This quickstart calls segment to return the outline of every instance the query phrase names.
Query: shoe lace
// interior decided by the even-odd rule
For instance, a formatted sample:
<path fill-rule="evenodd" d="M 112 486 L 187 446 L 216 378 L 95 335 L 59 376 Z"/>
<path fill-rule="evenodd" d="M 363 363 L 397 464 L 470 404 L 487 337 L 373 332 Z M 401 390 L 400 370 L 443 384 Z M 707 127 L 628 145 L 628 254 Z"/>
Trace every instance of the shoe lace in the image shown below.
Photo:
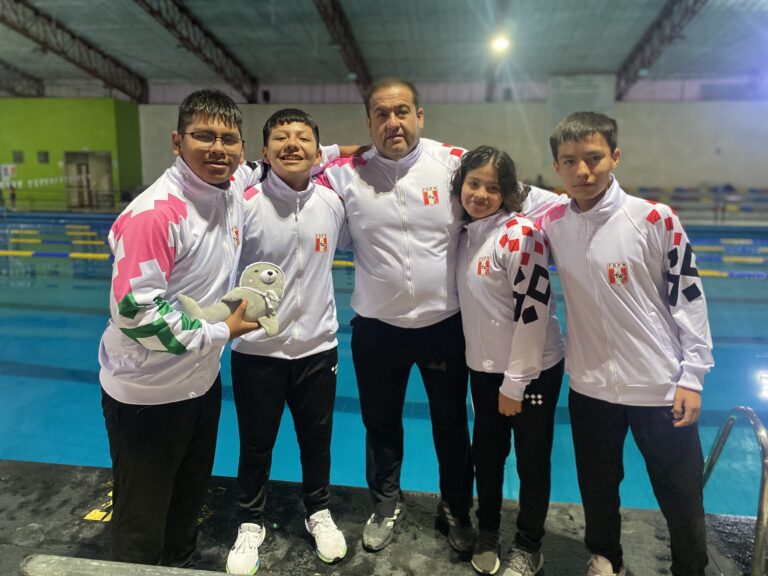
<path fill-rule="evenodd" d="M 338 529 L 333 520 L 330 514 L 316 514 L 310 518 L 310 525 L 313 535 L 326 536 L 336 532 Z"/>
<path fill-rule="evenodd" d="M 533 555 L 522 550 L 515 550 L 511 556 L 508 563 L 510 568 L 514 569 L 517 573 L 525 574 L 534 568 L 534 559 Z"/>
<path fill-rule="evenodd" d="M 259 531 L 243 530 L 240 535 L 235 544 L 234 549 L 238 551 L 257 551 L 259 546 L 258 543 L 263 529 L 262 527 Z"/>

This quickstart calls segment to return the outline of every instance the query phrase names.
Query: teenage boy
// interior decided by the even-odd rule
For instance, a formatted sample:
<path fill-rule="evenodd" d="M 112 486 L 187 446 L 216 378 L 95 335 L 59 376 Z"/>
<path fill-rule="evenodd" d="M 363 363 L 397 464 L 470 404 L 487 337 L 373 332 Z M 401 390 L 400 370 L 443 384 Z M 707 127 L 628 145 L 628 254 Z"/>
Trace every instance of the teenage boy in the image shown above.
<path fill-rule="evenodd" d="M 538 222 L 549 239 L 565 297 L 567 326 L 566 368 L 570 376 L 569 404 L 578 476 L 586 520 L 585 543 L 591 555 L 588 576 L 623 575 L 619 486 L 623 476 L 623 450 L 626 432 L 630 430 L 644 458 L 658 503 L 667 523 L 671 539 L 673 576 L 704 576 L 707 557 L 703 501 L 703 460 L 697 424 L 704 376 L 713 365 L 706 302 L 691 246 L 678 218 L 669 207 L 627 195 L 612 174 L 619 162 L 616 121 L 600 113 L 580 112 L 563 119 L 550 137 L 555 169 L 572 201 L 549 210 Z"/>
<path fill-rule="evenodd" d="M 171 135 L 176 162 L 156 182 L 129 204 L 113 225 L 108 238 L 114 257 L 110 302 L 111 319 L 101 341 L 99 355 L 103 409 L 113 465 L 113 516 L 111 521 L 113 553 L 117 561 L 176 566 L 191 566 L 196 545 L 198 518 L 207 492 L 214 456 L 221 402 L 220 355 L 227 341 L 259 326 L 243 320 L 245 302 L 226 321 L 214 324 L 191 319 L 176 306 L 176 296 L 182 292 L 208 307 L 226 293 L 231 284 L 239 255 L 243 191 L 254 174 L 242 162 L 241 114 L 236 104 L 220 91 L 202 90 L 188 95 L 179 107 L 178 128 Z"/>
<path fill-rule="evenodd" d="M 285 291 L 278 312 L 279 332 L 270 338 L 262 329 L 251 333 L 233 343 L 232 362 L 232 380 L 240 437 L 240 455 L 238 477 L 241 493 L 242 522 L 227 561 L 227 573 L 254 574 L 259 566 L 258 549 L 266 535 L 264 512 L 273 450 L 285 405 L 291 411 L 301 455 L 306 528 L 313 538 L 317 555 L 325 563 L 334 563 L 344 558 L 347 548 L 344 536 L 336 526 L 329 511 L 330 449 L 337 369 L 337 323 L 332 276 L 333 257 L 345 217 L 343 204 L 336 193 L 310 180 L 312 168 L 320 163 L 319 130 L 311 116 L 298 109 L 285 109 L 272 114 L 263 127 L 263 158 L 267 167 L 266 179 L 245 192 L 246 209 L 244 243 L 241 268 L 253 262 L 268 261 L 279 265 L 285 271 Z"/>

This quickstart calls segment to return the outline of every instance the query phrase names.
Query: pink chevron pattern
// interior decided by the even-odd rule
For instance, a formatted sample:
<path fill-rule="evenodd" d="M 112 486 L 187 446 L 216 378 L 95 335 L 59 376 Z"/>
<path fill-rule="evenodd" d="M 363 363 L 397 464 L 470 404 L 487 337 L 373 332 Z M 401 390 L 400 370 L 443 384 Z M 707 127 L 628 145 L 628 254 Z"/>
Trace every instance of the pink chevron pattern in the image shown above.
<path fill-rule="evenodd" d="M 114 239 L 115 248 L 121 243 L 124 257 L 116 261 L 117 273 L 112 282 L 115 299 L 119 303 L 125 295 L 131 292 L 131 280 L 142 276 L 140 264 L 155 260 L 168 282 L 174 263 L 176 248 L 170 245 L 168 234 L 170 225 L 174 224 L 178 226 L 181 220 L 187 218 L 187 204 L 176 195 L 169 195 L 167 199 L 156 199 L 152 209 L 137 213 L 129 212 L 123 213 L 113 225 L 110 234 Z M 157 233 L 158 228 L 162 230 L 162 234 Z"/>

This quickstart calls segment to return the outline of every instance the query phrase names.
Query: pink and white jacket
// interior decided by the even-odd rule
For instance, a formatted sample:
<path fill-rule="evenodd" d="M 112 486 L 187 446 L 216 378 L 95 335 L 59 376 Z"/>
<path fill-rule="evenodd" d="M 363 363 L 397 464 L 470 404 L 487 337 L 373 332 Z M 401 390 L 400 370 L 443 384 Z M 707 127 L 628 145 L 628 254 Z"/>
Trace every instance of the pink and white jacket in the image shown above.
<path fill-rule="evenodd" d="M 550 287 L 548 262 L 549 252 L 543 236 L 530 220 L 522 216 L 501 211 L 494 215 L 466 224 L 459 243 L 457 277 L 468 366 L 477 372 L 505 373 L 500 392 L 511 399 L 523 400 L 525 387 L 543 371 L 557 364 L 564 357 L 564 345 L 558 321 L 555 316 L 556 304 Z"/>
<path fill-rule="evenodd" d="M 570 386 L 579 393 L 612 403 L 640 406 L 664 406 L 672 403 L 676 386 L 701 391 L 704 376 L 714 364 L 705 297 L 690 242 L 678 218 L 669 207 L 627 195 L 614 178 L 606 193 L 594 208 L 582 213 L 574 201 L 554 207 L 537 222 L 548 237 L 566 301 L 566 369 L 570 376 Z"/>
<path fill-rule="evenodd" d="M 249 165 L 242 165 L 233 176 L 227 189 L 211 186 L 196 176 L 180 157 L 152 186 L 131 202 L 114 223 L 109 235 L 109 243 L 114 256 L 110 303 L 111 318 L 101 340 L 99 355 L 101 384 L 108 395 L 121 402 L 132 404 L 162 404 L 184 400 L 205 394 L 213 383 L 220 369 L 220 355 L 229 337 L 229 330 L 224 322 L 213 324 L 189 318 L 177 304 L 176 296 L 182 292 L 206 307 L 218 301 L 234 283 L 241 242 L 243 211 L 242 192 L 259 176 Z"/>

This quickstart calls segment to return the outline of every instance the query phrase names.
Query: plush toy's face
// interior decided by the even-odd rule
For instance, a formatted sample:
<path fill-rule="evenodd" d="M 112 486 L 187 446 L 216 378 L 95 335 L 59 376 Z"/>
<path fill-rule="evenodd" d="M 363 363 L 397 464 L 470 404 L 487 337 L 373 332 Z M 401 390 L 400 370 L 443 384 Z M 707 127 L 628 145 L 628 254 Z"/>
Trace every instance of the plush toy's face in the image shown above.
<path fill-rule="evenodd" d="M 243 271 L 240 282 L 241 286 L 257 289 L 268 289 L 280 293 L 282 292 L 284 283 L 284 273 L 277 265 L 261 262 L 250 265 Z"/>
<path fill-rule="evenodd" d="M 258 277 L 262 283 L 267 284 L 273 284 L 277 279 L 277 272 L 270 269 L 268 269 L 261 272 Z"/>

